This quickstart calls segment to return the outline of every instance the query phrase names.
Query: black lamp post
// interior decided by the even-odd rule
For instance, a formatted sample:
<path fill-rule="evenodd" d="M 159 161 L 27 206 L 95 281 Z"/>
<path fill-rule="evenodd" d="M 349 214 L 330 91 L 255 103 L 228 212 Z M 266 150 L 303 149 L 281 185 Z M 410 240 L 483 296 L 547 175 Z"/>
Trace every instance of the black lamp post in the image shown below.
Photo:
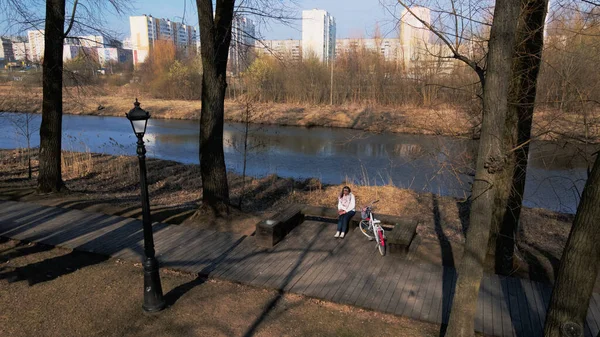
<path fill-rule="evenodd" d="M 140 104 L 136 98 L 135 106 L 126 116 L 130 121 L 135 134 L 137 138 L 137 153 L 139 160 L 143 223 L 144 245 L 144 249 L 145 257 L 143 262 L 144 270 L 144 297 L 143 310 L 147 312 L 156 312 L 162 310 L 165 306 L 160 279 L 158 262 L 155 257 L 152 226 L 148 192 L 146 177 L 146 166 L 145 157 L 146 151 L 143 139 L 146 130 L 147 122 L 150 117 L 149 113 L 141 108 Z"/>

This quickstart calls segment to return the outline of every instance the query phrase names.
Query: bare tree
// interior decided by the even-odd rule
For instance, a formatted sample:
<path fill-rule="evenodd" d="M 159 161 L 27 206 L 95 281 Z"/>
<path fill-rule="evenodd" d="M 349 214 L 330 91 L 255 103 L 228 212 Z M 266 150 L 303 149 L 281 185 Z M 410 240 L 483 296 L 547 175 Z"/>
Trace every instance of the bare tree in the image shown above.
<path fill-rule="evenodd" d="M 200 161 L 203 191 L 203 199 L 202 208 L 210 210 L 217 215 L 229 213 L 230 200 L 223 146 L 224 102 L 227 84 L 226 75 L 229 47 L 232 33 L 231 29 L 234 10 L 234 0 L 217 0 L 213 17 L 213 2 L 209 0 L 196 0 L 197 5 L 200 29 L 201 53 L 203 72 L 202 83 L 200 129 Z"/>
<path fill-rule="evenodd" d="M 39 122 L 37 114 L 33 112 L 23 112 L 22 114 L 10 115 L 8 118 L 19 136 L 24 138 L 26 142 L 27 155 L 26 156 L 28 164 L 28 179 L 32 178 L 31 150 L 31 139 L 35 133 L 39 131 Z"/>
<path fill-rule="evenodd" d="M 458 277 L 447 333 L 448 336 L 474 336 L 474 319 L 481 280 L 483 276 L 484 263 L 493 217 L 493 209 L 497 187 L 495 183 L 497 177 L 506 167 L 506 150 L 502 140 L 508 107 L 509 86 L 512 74 L 511 70 L 516 28 L 520 10 L 520 0 L 505 0 L 496 2 L 488 47 L 487 69 L 483 94 L 483 121 L 477 159 L 475 179 L 473 183 L 469 225 L 462 259 L 457 269 Z"/>
<path fill-rule="evenodd" d="M 582 335 L 590 299 L 600 267 L 600 225 L 600 213 L 597 208 L 600 201 L 600 157 L 596 152 L 596 158 L 591 172 L 586 183 L 566 246 L 563 252 L 557 278 L 552 293 L 545 323 L 544 336 L 549 337 L 565 336 L 563 330 L 580 330 Z"/>
<path fill-rule="evenodd" d="M 515 241 L 515 236 L 517 232 L 525 187 L 528 159 L 537 86 L 537 80 L 541 63 L 544 43 L 544 29 L 546 14 L 548 7 L 548 0 L 522 0 L 522 6 L 516 34 L 516 50 L 513 59 L 513 74 L 504 137 L 504 142 L 508 149 L 506 169 L 500 174 L 497 184 L 496 204 L 494 208 L 494 219 L 492 225 L 492 237 L 490 241 L 491 251 L 495 251 L 495 262 L 496 272 L 507 275 L 513 271 L 513 264 Z"/>
<path fill-rule="evenodd" d="M 40 128 L 40 145 L 38 187 L 39 192 L 45 193 L 61 191 L 64 187 L 61 169 L 61 150 L 63 99 L 63 45 L 65 40 L 72 33 L 94 32 L 107 34 L 108 30 L 103 30 L 101 25 L 104 21 L 101 16 L 106 8 L 114 9 L 118 13 L 127 6 L 125 2 L 118 0 L 101 1 L 97 0 L 74 0 L 69 3 L 71 9 L 68 21 L 66 17 L 67 0 L 49 0 L 45 1 L 45 17 L 40 17 L 38 9 L 44 2 L 39 0 L 22 1 L 14 0 L 2 0 L 2 8 L 14 14 L 13 24 L 20 26 L 22 30 L 29 29 L 38 29 L 44 24 L 44 45 L 42 85 L 43 96 L 42 107 L 42 120 Z"/>

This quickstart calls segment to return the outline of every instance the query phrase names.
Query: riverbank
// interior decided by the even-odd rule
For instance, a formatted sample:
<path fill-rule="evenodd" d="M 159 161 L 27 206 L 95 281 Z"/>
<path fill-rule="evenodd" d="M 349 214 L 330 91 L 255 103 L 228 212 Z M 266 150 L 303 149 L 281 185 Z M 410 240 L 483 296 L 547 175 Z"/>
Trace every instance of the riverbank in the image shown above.
<path fill-rule="evenodd" d="M 199 207 L 202 187 L 198 165 L 185 165 L 177 162 L 148 159 L 148 182 L 154 221 L 234 232 L 250 235 L 258 221 L 275 213 L 290 203 L 303 203 L 317 206 L 334 207 L 336 196 L 343 185 L 324 185 L 315 179 L 300 181 L 278 177 L 273 175 L 261 178 L 246 178 L 244 185 L 240 176 L 230 172 L 228 176 L 232 203 L 238 205 L 241 197 L 241 210 L 234 210 L 229 218 L 220 220 L 203 218 L 201 223 L 188 220 Z M 7 200 L 17 200 L 35 202 L 46 205 L 79 209 L 136 218 L 140 218 L 137 159 L 134 157 L 65 152 L 63 156 L 64 180 L 70 192 L 58 194 L 42 195 L 35 194 L 35 177 L 37 170 L 37 156 L 33 157 L 34 179 L 28 181 L 26 161 L 23 154 L 15 150 L 0 150 L 0 163 L 3 169 L 0 178 L 0 198 Z M 416 257 L 437 264 L 454 265 L 460 258 L 464 241 L 464 225 L 468 223 L 469 205 L 464 200 L 427 193 L 422 193 L 390 186 L 363 186 L 350 184 L 357 199 L 357 205 L 364 205 L 374 199 L 380 199 L 375 212 L 412 218 L 418 221 Z M 552 283 L 574 216 L 538 209 L 525 208 L 522 213 L 521 226 L 518 239 L 517 268 L 514 274 Z"/>
<path fill-rule="evenodd" d="M 480 121 L 479 107 L 464 108 L 445 105 L 436 105 L 431 107 L 354 105 L 312 105 L 289 103 L 253 103 L 250 107 L 250 123 L 288 126 L 348 128 L 367 131 L 433 135 L 441 135 L 472 138 L 478 136 Z M 137 89 L 124 86 L 119 88 L 93 87 L 65 88 L 63 112 L 67 114 L 103 116 L 122 116 L 132 108 L 135 97 L 139 98 L 143 108 L 151 112 L 153 118 L 168 119 L 197 120 L 200 114 L 200 101 L 195 101 L 155 99 Z M 563 112 L 551 109 L 538 110 L 534 114 L 533 137 L 540 140 L 563 140 L 575 142 L 592 142 L 600 139 L 600 114 L 596 111 L 589 111 L 584 114 L 577 112 Z M 41 112 L 41 88 L 14 85 L 0 85 L 0 111 Z M 225 104 L 225 121 L 238 122 L 245 122 L 247 105 L 242 102 L 227 100 Z"/>
<path fill-rule="evenodd" d="M 363 130 L 375 132 L 384 132 L 471 137 L 476 123 L 465 113 L 449 107 L 439 108 L 393 107 L 381 107 L 346 105 L 338 106 L 316 106 L 297 104 L 267 103 L 254 103 L 249 108 L 250 121 L 255 124 L 310 127 L 315 126 Z M 194 101 L 153 99 L 140 92 L 108 95 L 103 90 L 94 88 L 65 90 L 63 113 L 77 115 L 110 116 L 121 117 L 132 108 L 135 96 L 142 102 L 142 107 L 152 113 L 152 118 L 188 120 L 198 120 L 200 115 L 200 101 Z M 0 86 L 0 111 L 29 112 L 41 112 L 41 91 L 35 89 L 24 92 L 11 87 Z M 246 118 L 246 104 L 239 102 L 228 100 L 225 103 L 225 120 L 232 122 L 244 122 Z"/>

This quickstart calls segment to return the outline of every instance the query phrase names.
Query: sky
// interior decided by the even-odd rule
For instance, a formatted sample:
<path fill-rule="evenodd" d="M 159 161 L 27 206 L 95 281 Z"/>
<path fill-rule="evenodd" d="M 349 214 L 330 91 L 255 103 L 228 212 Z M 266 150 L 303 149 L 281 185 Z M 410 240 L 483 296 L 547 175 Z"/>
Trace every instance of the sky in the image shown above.
<path fill-rule="evenodd" d="M 376 26 L 378 24 L 383 35 L 387 34 L 391 37 L 397 35 L 394 31 L 393 17 L 383 7 L 378 0 L 298 0 L 294 3 L 288 2 L 297 19 L 292 21 L 290 26 L 284 25 L 273 20 L 258 25 L 260 33 L 264 39 L 301 39 L 301 10 L 317 8 L 327 10 L 336 19 L 337 38 L 356 37 L 367 37 L 373 35 Z M 110 26 L 124 37 L 129 34 L 129 15 L 138 15 L 147 14 L 156 17 L 180 21 L 184 18 L 185 23 L 197 26 L 197 15 L 194 1 L 188 0 L 137 0 L 132 3 L 133 9 L 123 17 L 114 16 L 107 20 Z"/>

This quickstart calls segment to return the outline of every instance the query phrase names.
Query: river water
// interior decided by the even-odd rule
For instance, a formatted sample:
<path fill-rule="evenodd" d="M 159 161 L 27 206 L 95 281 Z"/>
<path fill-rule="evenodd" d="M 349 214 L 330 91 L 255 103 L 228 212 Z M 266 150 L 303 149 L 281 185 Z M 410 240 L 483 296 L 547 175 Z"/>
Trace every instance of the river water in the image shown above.
<path fill-rule="evenodd" d="M 378 185 L 391 183 L 400 187 L 446 195 L 464 197 L 469 194 L 477 145 L 476 141 L 448 137 L 386 133 L 378 134 L 355 130 L 322 128 L 311 128 L 251 125 L 249 132 L 247 174 L 254 176 L 276 174 L 283 177 L 300 178 L 319 178 L 322 182 L 337 184 L 347 180 L 363 184 Z M 524 203 L 527 207 L 538 207 L 574 214 L 585 181 L 588 162 L 585 154 L 594 150 L 562 144 L 538 141 L 532 143 L 530 155 Z M 121 155 L 135 155 L 135 140 L 129 121 L 124 117 L 108 117 L 64 115 L 63 120 L 63 149 Z M 189 121 L 150 119 L 145 138 L 149 157 L 171 160 L 186 163 L 198 163 L 198 121 Z M 224 144 L 227 168 L 240 173 L 243 165 L 244 124 L 226 123 L 224 131 Z M 10 120 L 23 120 L 23 114 L 5 114 L 0 120 L 0 148 L 13 148 L 26 146 L 25 138 Z M 39 146 L 39 133 L 35 132 L 32 137 L 32 146 Z M 31 124 L 37 129 L 41 119 L 37 114 Z"/>

